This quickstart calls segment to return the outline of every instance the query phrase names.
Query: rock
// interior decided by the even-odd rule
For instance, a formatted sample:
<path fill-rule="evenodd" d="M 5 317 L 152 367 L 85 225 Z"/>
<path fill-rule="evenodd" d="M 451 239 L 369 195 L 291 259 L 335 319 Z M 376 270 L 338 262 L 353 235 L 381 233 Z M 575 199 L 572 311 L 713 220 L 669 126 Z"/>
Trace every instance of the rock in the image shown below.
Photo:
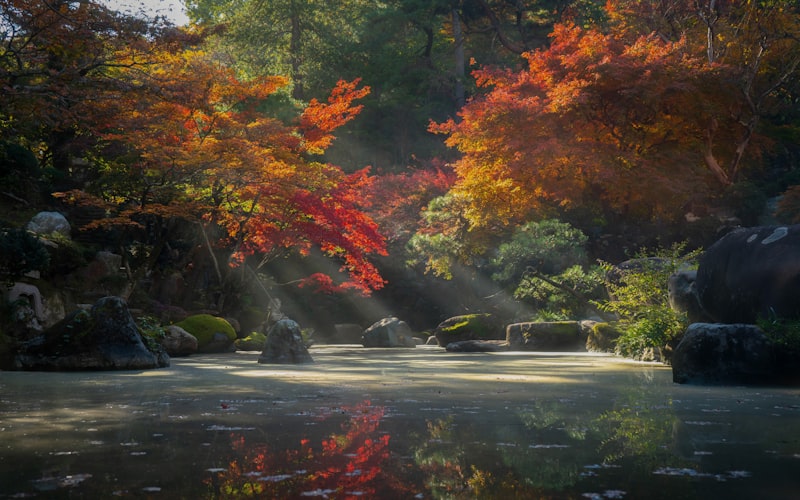
<path fill-rule="evenodd" d="M 682 339 L 672 354 L 673 381 L 682 384 L 755 384 L 775 382 L 778 372 L 775 362 L 773 344 L 758 326 L 746 324 L 727 324 L 695 323 L 690 325 Z"/>
<path fill-rule="evenodd" d="M 457 342 L 469 340 L 505 340 L 503 327 L 496 319 L 493 315 L 487 313 L 479 314 L 463 315 L 450 318 L 439 324 L 435 330 L 434 334 L 438 341 L 439 345 L 444 347 L 453 342 Z"/>
<path fill-rule="evenodd" d="M 291 364 L 312 363 L 313 359 L 304 343 L 299 325 L 295 321 L 288 319 L 282 319 L 275 323 L 268 332 L 263 352 L 258 359 L 258 363 L 267 364 Z"/>
<path fill-rule="evenodd" d="M 85 370 L 117 370 L 148 369 L 169 366 L 169 357 L 160 346 L 150 346 L 146 345 L 123 299 L 116 297 L 104 297 L 93 305 L 90 311 L 78 310 L 45 332 L 22 344 L 14 356 L 10 369 L 21 370 L 62 371 Z"/>
<path fill-rule="evenodd" d="M 433 335 L 432 335 L 428 337 L 425 343 L 425 345 L 439 345 L 438 339 Z"/>
<path fill-rule="evenodd" d="M 690 323 L 711 321 L 700 304 L 696 288 L 697 270 L 679 272 L 670 276 L 668 280 L 668 298 L 670 306 L 674 311 L 686 314 Z"/>
<path fill-rule="evenodd" d="M 176 324 L 195 337 L 198 341 L 198 352 L 204 353 L 225 352 L 230 350 L 236 337 L 235 329 L 225 319 L 209 314 L 195 314 Z"/>
<path fill-rule="evenodd" d="M 407 347 L 416 347 L 416 343 L 413 339 L 413 333 L 410 327 L 405 322 L 393 317 L 389 317 L 381 320 L 375 323 L 365 330 L 362 335 L 361 342 L 364 347 L 380 347 L 384 348 Z"/>
<path fill-rule="evenodd" d="M 261 351 L 264 349 L 266 341 L 266 334 L 259 332 L 251 332 L 249 335 L 243 338 L 239 338 L 234 341 L 234 345 L 238 351 Z"/>
<path fill-rule="evenodd" d="M 718 323 L 755 323 L 760 319 L 776 317 L 790 319 L 800 319 L 800 225 L 787 226 L 770 226 L 738 229 L 729 233 L 712 245 L 700 258 L 695 285 L 700 306 L 712 321 Z"/>
<path fill-rule="evenodd" d="M 605 322 L 587 322 L 587 326 L 581 321 L 581 326 L 586 335 L 586 342 L 585 347 L 587 351 L 594 352 L 614 352 L 616 341 L 622 333 L 612 325 Z M 589 331 L 584 331 L 588 325 Z"/>
<path fill-rule="evenodd" d="M 26 226 L 27 230 L 37 234 L 45 236 L 54 234 L 54 233 L 69 239 L 71 234 L 71 228 L 69 223 L 63 215 L 57 212 L 44 211 L 38 213 L 30 220 Z"/>
<path fill-rule="evenodd" d="M 447 345 L 445 349 L 449 352 L 498 352 L 507 351 L 508 349 L 506 345 L 502 345 L 497 342 L 491 342 L 475 340 L 454 342 Z"/>
<path fill-rule="evenodd" d="M 527 322 L 508 325 L 506 331 L 506 337 L 510 350 L 545 351 L 586 351 L 587 336 L 583 334 L 579 322 L 575 321 L 562 321 L 560 322 Z"/>
<path fill-rule="evenodd" d="M 198 342 L 195 337 L 182 328 L 176 325 L 170 325 L 164 328 L 165 337 L 159 341 L 168 354 L 175 357 L 180 356 L 186 356 L 196 353 L 198 349 Z"/>

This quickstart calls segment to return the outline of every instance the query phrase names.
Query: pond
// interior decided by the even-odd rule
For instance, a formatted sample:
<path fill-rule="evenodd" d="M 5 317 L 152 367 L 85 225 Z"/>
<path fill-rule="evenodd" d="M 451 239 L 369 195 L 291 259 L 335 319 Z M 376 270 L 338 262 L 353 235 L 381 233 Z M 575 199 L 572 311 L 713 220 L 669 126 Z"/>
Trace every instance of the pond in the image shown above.
<path fill-rule="evenodd" d="M 447 353 L 441 348 L 422 346 L 416 349 L 367 349 L 356 346 L 316 346 L 311 349 L 315 364 L 291 366 L 257 364 L 257 351 L 175 358 L 170 368 L 137 372 L 84 372 L 76 373 L 0 372 L 0 498 L 361 498 L 797 498 L 800 488 L 800 390 L 791 388 L 699 387 L 672 384 L 670 368 L 603 355 L 567 353 Z"/>

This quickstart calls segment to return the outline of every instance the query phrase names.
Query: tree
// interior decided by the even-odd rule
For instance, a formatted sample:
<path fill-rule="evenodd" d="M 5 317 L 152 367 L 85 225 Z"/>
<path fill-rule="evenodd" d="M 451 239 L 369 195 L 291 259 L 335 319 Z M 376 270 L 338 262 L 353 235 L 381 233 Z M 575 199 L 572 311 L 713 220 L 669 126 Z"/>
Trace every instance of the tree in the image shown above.
<path fill-rule="evenodd" d="M 762 120 L 774 120 L 786 104 L 786 96 L 797 92 L 793 85 L 800 62 L 800 14 L 796 1 L 671 0 L 666 2 L 631 2 L 627 0 L 609 2 L 610 9 L 619 26 L 631 33 L 641 33 L 644 28 L 672 41 L 684 36 L 698 54 L 703 53 L 709 65 L 721 67 L 723 73 L 722 81 L 729 82 L 730 89 L 720 88 L 724 93 L 729 93 L 726 120 L 738 126 L 732 127 L 715 117 L 710 117 L 703 132 L 706 139 L 703 161 L 723 185 L 731 185 L 739 180 L 750 149 L 758 147 L 759 131 Z"/>
<path fill-rule="evenodd" d="M 556 26 L 550 47 L 525 54 L 529 68 L 519 72 L 487 69 L 476 72 L 479 84 L 491 90 L 462 109 L 460 122 L 452 120 L 430 129 L 448 134 L 447 144 L 458 149 L 464 156 L 454 165 L 459 178 L 453 191 L 470 200 L 466 215 L 473 227 L 520 222 L 549 207 L 596 206 L 602 211 L 640 220 L 658 219 L 675 220 L 687 203 L 719 193 L 736 178 L 746 157 L 755 165 L 764 142 L 748 120 L 734 110 L 745 110 L 748 100 L 735 84 L 740 67 L 706 62 L 685 38 L 672 42 L 651 34 L 632 39 L 628 33 L 608 33 L 565 24 Z M 719 159 L 730 159 L 725 167 Z"/>
<path fill-rule="evenodd" d="M 39 152 L 41 164 L 56 168 L 54 173 L 62 178 L 75 174 L 72 158 L 81 156 L 83 150 L 92 143 L 92 135 L 85 119 L 97 104 L 131 90 L 132 82 L 119 80 L 116 75 L 121 68 L 144 68 L 150 61 L 154 44 L 168 35 L 176 35 L 171 27 L 160 20 L 146 20 L 123 15 L 91 1 L 73 2 L 62 0 L 0 0 L 0 104 L 0 140 L 7 140 Z"/>
<path fill-rule="evenodd" d="M 216 227 L 222 229 L 231 267 L 239 266 L 250 256 L 257 256 L 256 268 L 288 252 L 307 254 L 314 247 L 340 262 L 347 278 L 331 286 L 337 289 L 355 289 L 366 294 L 384 283 L 369 260 L 370 253 L 384 253 L 384 242 L 374 222 L 363 213 L 360 190 L 371 181 L 365 170 L 348 175 L 338 167 L 312 159 L 333 142 L 332 131 L 356 116 L 360 108 L 351 103 L 370 92 L 355 82 L 339 82 L 326 103 L 312 100 L 292 127 L 259 111 L 259 104 L 287 83 L 283 77 L 263 77 L 245 81 L 238 79 L 233 69 L 223 65 L 198 48 L 187 48 L 175 52 L 165 51 L 147 73 L 133 72 L 124 76 L 140 80 L 151 90 L 131 98 L 114 101 L 105 112 L 120 117 L 103 130 L 104 148 L 99 151 L 99 177 L 87 190 L 62 193 L 61 197 L 105 207 L 113 216 L 95 221 L 94 226 L 130 227 L 154 236 L 148 264 L 141 267 L 141 273 L 152 267 L 162 251 L 171 222 L 177 219 L 202 222 L 206 236 Z M 220 283 L 230 283 L 234 276 L 217 263 L 215 267 Z"/>

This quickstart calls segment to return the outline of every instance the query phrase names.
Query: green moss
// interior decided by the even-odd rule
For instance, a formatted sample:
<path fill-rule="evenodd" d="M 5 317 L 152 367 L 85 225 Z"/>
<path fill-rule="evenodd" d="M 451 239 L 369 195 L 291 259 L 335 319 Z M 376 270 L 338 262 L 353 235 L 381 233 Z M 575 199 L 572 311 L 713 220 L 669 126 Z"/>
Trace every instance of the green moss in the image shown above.
<path fill-rule="evenodd" d="M 453 323 L 446 322 L 439 326 L 439 335 L 445 338 L 467 335 L 474 339 L 490 339 L 495 333 L 495 327 L 493 318 L 491 314 L 471 314 L 452 318 Z"/>
<path fill-rule="evenodd" d="M 589 333 L 586 346 L 588 351 L 613 352 L 615 347 L 616 341 L 620 336 L 622 332 L 613 324 L 604 322 L 593 325 Z"/>
<path fill-rule="evenodd" d="M 266 335 L 259 332 L 251 332 L 248 336 L 240 339 L 236 339 L 234 342 L 235 347 L 239 350 L 246 351 L 259 351 L 263 350 L 266 340 Z"/>
<path fill-rule="evenodd" d="M 196 338 L 198 342 L 198 348 L 204 347 L 212 341 L 216 333 L 221 333 L 227 336 L 233 342 L 236 338 L 236 334 L 234 329 L 229 322 L 222 318 L 207 314 L 200 314 L 191 316 L 176 324 L 185 330 Z"/>

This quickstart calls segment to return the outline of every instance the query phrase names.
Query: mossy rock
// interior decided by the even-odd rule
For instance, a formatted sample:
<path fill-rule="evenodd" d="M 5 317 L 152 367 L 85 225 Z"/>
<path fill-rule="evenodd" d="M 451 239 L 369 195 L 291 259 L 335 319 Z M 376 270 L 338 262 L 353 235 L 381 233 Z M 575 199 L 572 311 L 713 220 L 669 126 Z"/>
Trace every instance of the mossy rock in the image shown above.
<path fill-rule="evenodd" d="M 601 322 L 593 325 L 588 334 L 586 342 L 586 348 L 588 351 L 603 352 L 614 352 L 616 341 L 620 337 L 621 333 L 619 329 L 612 323 Z"/>
<path fill-rule="evenodd" d="M 471 340 L 502 340 L 504 336 L 502 327 L 493 315 L 487 313 L 477 314 L 463 315 L 450 318 L 439 324 L 434 333 L 440 346 L 446 346 L 450 343 Z"/>
<path fill-rule="evenodd" d="M 251 332 L 247 337 L 237 339 L 233 342 L 237 350 L 246 351 L 263 351 L 266 340 L 266 335 L 259 332 Z"/>
<path fill-rule="evenodd" d="M 233 343 L 236 339 L 236 333 L 233 327 L 228 321 L 223 318 L 207 314 L 199 314 L 191 316 L 176 324 L 197 339 L 198 343 L 198 350 L 204 350 L 213 343 L 217 343 L 220 336 L 225 336 L 229 340 L 228 344 Z"/>
<path fill-rule="evenodd" d="M 553 351 L 585 351 L 586 337 L 582 332 L 580 323 L 576 321 L 559 321 L 555 322 L 531 322 L 509 324 L 506 330 L 506 340 L 512 350 Z"/>

